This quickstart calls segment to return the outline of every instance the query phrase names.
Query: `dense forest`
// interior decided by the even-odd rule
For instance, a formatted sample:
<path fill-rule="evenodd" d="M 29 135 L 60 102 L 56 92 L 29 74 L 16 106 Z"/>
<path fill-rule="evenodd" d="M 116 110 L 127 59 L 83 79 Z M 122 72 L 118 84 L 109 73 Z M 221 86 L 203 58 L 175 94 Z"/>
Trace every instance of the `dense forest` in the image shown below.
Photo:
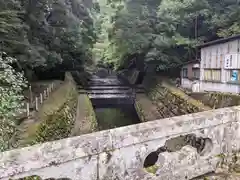
<path fill-rule="evenodd" d="M 99 13 L 96 26 L 100 33 L 97 33 L 98 37 L 98 41 L 95 46 L 95 52 L 101 55 L 102 62 L 114 62 L 118 67 L 123 68 L 128 67 L 129 63 L 133 61 L 140 63 L 150 61 L 156 61 L 161 70 L 172 67 L 182 62 L 196 58 L 196 51 L 195 46 L 205 41 L 214 40 L 218 38 L 230 36 L 240 33 L 240 0 L 149 0 L 98 0 L 97 8 Z"/>
<path fill-rule="evenodd" d="M 8 0 L 0 0 L 0 50 L 1 54 L 0 59 L 0 144 L 0 150 L 8 149 L 10 145 L 8 144 L 15 130 L 15 116 L 22 110 L 23 106 L 22 101 L 24 97 L 22 91 L 28 85 L 27 81 L 30 82 L 37 79 L 36 75 L 48 74 L 50 75 L 54 72 L 64 71 L 83 66 L 85 64 L 91 64 L 92 58 L 92 48 L 96 38 L 94 27 L 94 22 L 91 14 L 92 2 L 88 0 Z"/>
<path fill-rule="evenodd" d="M 183 62 L 194 58 L 198 58 L 197 53 L 196 45 L 203 42 L 234 35 L 240 33 L 240 0 L 234 0 L 122 0 L 10 0 L 0 0 L 0 120 L 0 150 L 6 149 L 5 145 L 8 146 L 5 142 L 11 138 L 15 124 L 12 120 L 17 110 L 21 112 L 22 90 L 28 85 L 27 81 L 31 81 L 36 80 L 35 76 L 49 72 L 72 70 L 84 66 L 99 63 L 97 64 L 114 65 L 115 69 L 127 68 L 131 64 L 143 64 L 150 61 L 155 61 L 161 70 L 171 68 Z"/>

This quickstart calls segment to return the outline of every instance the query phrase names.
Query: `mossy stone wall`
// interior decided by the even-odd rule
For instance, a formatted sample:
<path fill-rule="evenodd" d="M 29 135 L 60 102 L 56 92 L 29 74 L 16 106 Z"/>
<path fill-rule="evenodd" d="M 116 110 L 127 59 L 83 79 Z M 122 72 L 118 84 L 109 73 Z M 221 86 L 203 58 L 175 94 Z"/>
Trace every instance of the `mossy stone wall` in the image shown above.
<path fill-rule="evenodd" d="M 80 135 L 89 133 L 94 132 L 98 130 L 98 125 L 94 109 L 90 100 L 87 94 L 79 94 L 78 99 L 77 111 L 76 115 L 76 119 L 74 125 L 74 126 L 71 132 L 71 136 L 78 136 Z"/>
<path fill-rule="evenodd" d="M 45 119 L 40 125 L 39 123 L 34 140 L 34 143 L 39 143 L 44 142 L 57 140 L 69 137 L 70 134 L 74 124 L 76 111 L 77 99 L 75 96 L 71 96 L 73 97 L 69 97 L 68 101 L 64 103 L 60 109 L 47 117 L 46 121 Z"/>
<path fill-rule="evenodd" d="M 214 109 L 222 108 L 227 107 L 235 106 L 240 105 L 240 95 L 228 93 L 212 92 L 204 92 L 202 93 L 190 93 L 190 96 L 204 103 L 204 104 L 209 106 L 213 108 Z"/>
<path fill-rule="evenodd" d="M 145 77 L 143 84 L 144 88 L 145 88 L 148 95 L 152 100 L 153 104 L 155 104 L 162 118 L 166 118 L 176 116 L 192 113 L 196 113 L 202 111 L 210 110 L 211 108 L 207 106 L 205 106 L 202 102 L 195 100 L 189 96 L 179 89 L 170 84 L 167 80 L 163 80 L 155 76 Z"/>
<path fill-rule="evenodd" d="M 135 103 L 135 108 L 139 118 L 141 122 L 146 122 L 147 121 L 145 115 L 144 114 L 144 110 L 140 102 L 136 100 Z"/>

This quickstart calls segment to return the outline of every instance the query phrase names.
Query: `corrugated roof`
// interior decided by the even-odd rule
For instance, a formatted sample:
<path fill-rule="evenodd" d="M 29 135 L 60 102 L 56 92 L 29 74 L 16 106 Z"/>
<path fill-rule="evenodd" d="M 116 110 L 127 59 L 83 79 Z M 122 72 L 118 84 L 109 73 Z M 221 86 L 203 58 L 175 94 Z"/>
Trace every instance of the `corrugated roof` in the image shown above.
<path fill-rule="evenodd" d="M 181 65 L 184 65 L 194 63 L 200 63 L 200 60 L 198 58 L 197 60 L 193 60 L 185 62 Z"/>
<path fill-rule="evenodd" d="M 219 40 L 212 41 L 202 44 L 196 47 L 202 48 L 217 44 L 223 43 L 234 40 L 239 39 L 240 39 L 240 34 L 238 35 L 232 36 L 227 38 L 217 39 Z"/>

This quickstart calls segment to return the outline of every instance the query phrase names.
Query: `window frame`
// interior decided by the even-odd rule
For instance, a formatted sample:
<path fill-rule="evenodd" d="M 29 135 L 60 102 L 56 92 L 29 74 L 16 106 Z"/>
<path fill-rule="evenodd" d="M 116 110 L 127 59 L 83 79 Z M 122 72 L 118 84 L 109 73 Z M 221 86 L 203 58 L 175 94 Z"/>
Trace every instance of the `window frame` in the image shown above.
<path fill-rule="evenodd" d="M 221 75 L 222 76 L 221 72 L 222 74 L 221 69 L 217 68 L 205 68 L 204 71 L 204 77 L 203 81 L 212 82 L 219 82 L 217 83 L 222 82 L 222 81 Z M 220 80 L 214 80 L 213 75 L 213 71 L 217 71 L 215 70 L 219 71 L 220 75 Z M 206 79 L 205 77 L 205 73 L 207 71 L 211 71 L 209 72 L 210 74 L 211 79 Z"/>
<path fill-rule="evenodd" d="M 182 78 L 188 78 L 188 68 L 184 67 L 183 69 L 182 67 Z M 185 73 L 186 73 L 186 74 L 185 75 Z"/>
<path fill-rule="evenodd" d="M 230 72 L 230 83 L 240 83 L 240 70 L 238 69 L 231 69 Z M 236 81 L 232 80 L 233 72 L 233 71 L 237 71 L 238 75 L 237 73 L 237 80 Z"/>
<path fill-rule="evenodd" d="M 192 68 L 192 74 L 193 72 L 192 77 L 192 78 L 198 80 L 200 79 L 200 68 Z M 195 74 L 196 72 L 197 74 L 196 75 L 198 76 L 195 76 Z"/>

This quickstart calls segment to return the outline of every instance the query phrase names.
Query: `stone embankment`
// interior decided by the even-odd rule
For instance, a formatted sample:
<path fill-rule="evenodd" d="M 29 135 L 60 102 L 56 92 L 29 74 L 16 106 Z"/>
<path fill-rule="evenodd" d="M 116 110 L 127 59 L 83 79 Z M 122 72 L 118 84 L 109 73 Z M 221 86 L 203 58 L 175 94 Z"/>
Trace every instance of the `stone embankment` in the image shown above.
<path fill-rule="evenodd" d="M 210 110 L 211 108 L 209 106 L 205 105 L 200 101 L 196 100 L 185 93 L 179 89 L 175 87 L 166 81 L 157 79 L 154 77 L 146 77 L 143 82 L 143 86 L 146 91 L 147 96 L 145 95 L 136 95 L 136 106 L 140 115 L 144 121 L 148 121 L 152 120 L 165 118 L 182 115 L 204 111 Z"/>
<path fill-rule="evenodd" d="M 203 92 L 199 93 L 189 93 L 189 95 L 197 100 L 198 100 L 214 109 L 215 109 L 240 105 L 240 95 L 236 94 L 227 93 L 213 92 Z"/>

